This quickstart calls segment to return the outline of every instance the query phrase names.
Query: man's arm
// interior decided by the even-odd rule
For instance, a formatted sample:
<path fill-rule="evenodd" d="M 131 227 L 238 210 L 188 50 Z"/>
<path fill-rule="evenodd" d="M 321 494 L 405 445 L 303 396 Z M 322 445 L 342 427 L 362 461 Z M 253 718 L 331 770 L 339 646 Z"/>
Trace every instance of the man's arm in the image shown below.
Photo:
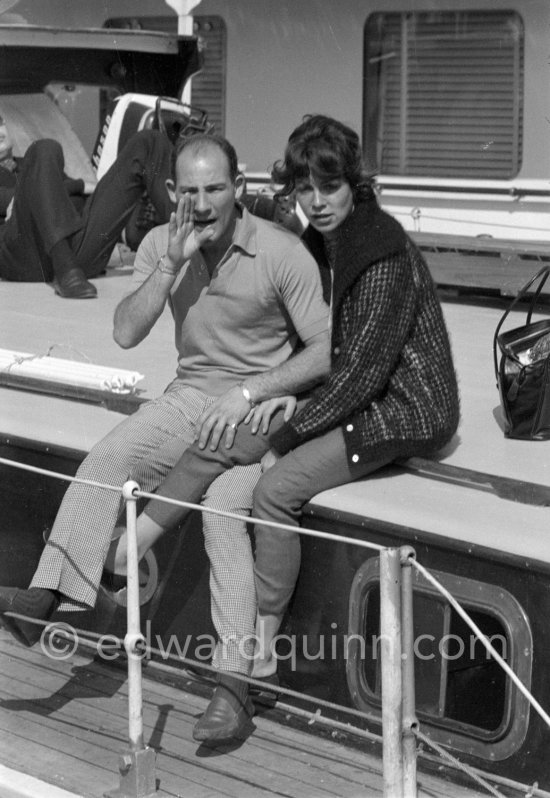
<path fill-rule="evenodd" d="M 200 247 L 210 234 L 208 229 L 201 234 L 195 235 L 192 221 L 193 199 L 187 195 L 179 201 L 175 214 L 170 215 L 167 252 L 158 262 L 154 270 L 143 284 L 120 302 L 115 311 L 113 337 L 122 348 L 132 348 L 141 342 L 148 334 L 162 313 L 174 282 L 182 267 Z"/>
<path fill-rule="evenodd" d="M 299 393 L 326 379 L 330 371 L 330 339 L 328 330 L 316 334 L 304 342 L 304 348 L 284 363 L 266 372 L 247 378 L 245 382 L 232 388 L 216 400 L 201 417 L 197 423 L 197 434 L 196 439 L 200 448 L 205 448 L 210 438 L 210 448 L 215 451 L 225 431 L 225 444 L 229 449 L 233 443 L 236 427 L 250 413 L 251 405 L 245 394 L 255 403 L 278 396 Z"/>
<path fill-rule="evenodd" d="M 146 337 L 162 313 L 178 272 L 174 270 L 173 274 L 156 268 L 141 286 L 121 301 L 115 310 L 113 336 L 117 344 L 125 349 L 134 347 Z M 164 262 L 168 262 L 165 257 Z"/>

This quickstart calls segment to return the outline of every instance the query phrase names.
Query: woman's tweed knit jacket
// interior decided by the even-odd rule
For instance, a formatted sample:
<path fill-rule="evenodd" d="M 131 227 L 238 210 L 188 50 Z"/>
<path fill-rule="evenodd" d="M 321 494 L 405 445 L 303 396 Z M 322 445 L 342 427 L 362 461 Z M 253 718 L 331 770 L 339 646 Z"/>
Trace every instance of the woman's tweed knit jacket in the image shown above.
<path fill-rule="evenodd" d="M 273 447 L 282 455 L 306 441 L 339 426 L 343 429 L 350 467 L 381 459 L 432 454 L 450 441 L 458 426 L 460 403 L 448 336 L 433 282 L 426 263 L 399 223 L 380 209 L 373 195 L 355 204 L 355 209 L 341 226 L 334 264 L 332 311 L 331 373 L 306 406 L 269 439 Z M 310 226 L 303 237 L 319 264 L 326 297 L 330 291 L 330 272 L 322 236 Z"/>

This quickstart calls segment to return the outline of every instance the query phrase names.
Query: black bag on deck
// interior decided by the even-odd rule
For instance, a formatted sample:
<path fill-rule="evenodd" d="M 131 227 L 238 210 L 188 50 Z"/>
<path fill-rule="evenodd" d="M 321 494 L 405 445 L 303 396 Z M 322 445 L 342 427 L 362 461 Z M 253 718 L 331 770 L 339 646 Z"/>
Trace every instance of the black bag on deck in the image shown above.
<path fill-rule="evenodd" d="M 495 373 L 506 424 L 505 431 L 506 437 L 530 440 L 550 440 L 550 319 L 531 323 L 532 314 L 539 296 L 550 274 L 550 267 L 544 267 L 525 284 L 502 317 L 495 331 L 493 349 Z M 538 281 L 537 287 L 530 303 L 525 325 L 503 333 L 499 332 L 507 316 L 516 305 Z M 498 363 L 497 346 L 501 355 Z"/>

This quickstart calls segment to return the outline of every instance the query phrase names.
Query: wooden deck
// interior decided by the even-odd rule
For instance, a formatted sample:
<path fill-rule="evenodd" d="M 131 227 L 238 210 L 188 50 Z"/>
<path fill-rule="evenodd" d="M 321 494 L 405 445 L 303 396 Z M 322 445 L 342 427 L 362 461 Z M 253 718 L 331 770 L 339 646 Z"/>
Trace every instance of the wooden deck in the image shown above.
<path fill-rule="evenodd" d="M 5 310 L 0 316 L 0 347 L 45 355 L 51 345 L 55 356 L 138 371 L 146 376 L 139 388 L 145 398 L 159 396 L 175 374 L 176 356 L 173 340 L 173 322 L 167 310 L 145 340 L 135 349 L 121 350 L 112 339 L 112 316 L 117 303 L 131 288 L 131 268 L 110 269 L 107 277 L 95 280 L 99 294 L 97 301 L 74 301 L 59 299 L 47 284 L 0 283 L 0 302 Z M 479 540 L 480 524 L 487 544 L 534 559 L 548 560 L 546 509 L 503 500 L 481 491 L 427 479 L 409 472 L 396 475 L 391 469 L 372 480 L 362 481 L 315 496 L 316 506 L 330 509 L 346 506 L 349 512 L 471 541 Z M 543 485 L 550 485 L 550 449 L 545 443 L 513 440 L 504 437 L 492 361 L 492 337 L 504 307 L 452 301 L 444 303 L 444 311 L 450 334 L 461 391 L 461 420 L 458 433 L 443 459 L 447 465 Z M 94 403 L 83 404 L 54 396 L 0 387 L 0 441 L 27 440 L 50 451 L 56 448 L 86 452 L 125 416 Z M 525 309 L 511 313 L 507 329 L 525 323 Z M 529 523 L 530 536 L 517 535 L 517 529 Z"/>
<path fill-rule="evenodd" d="M 382 795 L 381 763 L 370 742 L 352 748 L 284 724 L 284 713 L 276 710 L 254 719 L 254 731 L 242 744 L 215 749 L 193 742 L 192 727 L 205 708 L 210 688 L 188 681 L 190 690 L 182 690 L 144 676 L 144 721 L 145 743 L 157 752 L 156 769 L 160 795 L 190 798 L 263 798 L 282 796 L 290 798 L 368 798 Z M 127 688 L 124 672 L 89 655 L 75 654 L 66 660 L 53 660 L 37 647 L 24 649 L 0 631 L 0 764 L 85 798 L 99 798 L 119 785 L 118 755 L 127 749 Z M 434 798 L 474 798 L 481 793 L 425 775 L 419 775 L 419 796 Z M 24 794 L 11 791 L 5 770 L 0 770 L 0 797 Z M 33 794 L 40 798 L 47 795 L 47 788 Z"/>
<path fill-rule="evenodd" d="M 496 239 L 483 239 L 461 236 L 424 233 L 411 233 L 412 236 L 425 255 L 434 279 L 440 286 L 459 290 L 463 293 L 479 292 L 495 296 L 514 297 L 528 280 L 540 269 L 550 263 L 550 241 L 542 242 L 520 242 Z M 550 285 L 546 284 L 543 294 L 547 301 L 550 296 Z"/>

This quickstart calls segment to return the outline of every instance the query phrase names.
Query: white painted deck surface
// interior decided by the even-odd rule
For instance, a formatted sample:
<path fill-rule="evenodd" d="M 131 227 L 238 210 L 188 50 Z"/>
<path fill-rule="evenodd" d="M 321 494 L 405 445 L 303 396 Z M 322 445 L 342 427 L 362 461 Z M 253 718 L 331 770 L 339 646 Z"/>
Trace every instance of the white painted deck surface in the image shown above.
<path fill-rule="evenodd" d="M 415 529 L 550 563 L 550 508 L 533 506 L 501 498 L 492 493 L 448 483 L 410 473 L 394 473 L 389 469 L 387 475 L 347 485 L 318 495 L 314 504 L 331 509 L 339 509 Z M 502 310 L 448 303 L 443 306 L 451 336 L 461 396 L 461 420 L 457 436 L 442 460 L 447 464 L 543 485 L 550 485 L 550 441 L 525 441 L 506 439 L 500 425 L 500 407 L 493 366 L 492 345 L 493 334 Z M 515 314 L 505 329 L 524 324 L 525 312 Z"/>
<path fill-rule="evenodd" d="M 391 469 L 380 476 L 322 493 L 315 498 L 315 504 L 328 509 L 339 509 L 415 529 L 510 552 L 519 556 L 550 562 L 550 510 L 500 498 L 490 493 L 407 473 L 394 474 Z M 110 270 L 107 277 L 95 280 L 100 298 L 80 301 L 60 299 L 48 285 L 0 283 L 0 347 L 44 354 L 55 344 L 54 355 L 139 371 L 147 376 L 140 386 L 148 398 L 159 394 L 174 376 L 176 360 L 171 316 L 167 310 L 147 339 L 133 350 L 121 350 L 112 339 L 112 316 L 119 299 L 131 289 L 130 269 Z M 458 434 L 443 459 L 446 464 L 550 486 L 550 442 L 506 440 L 500 425 L 499 399 L 493 371 L 492 340 L 502 309 L 448 302 L 443 306 L 451 337 L 460 387 L 462 415 Z M 124 416 L 94 405 L 0 387 L 0 434 L 23 437 L 86 451 Z M 524 323 L 524 311 L 510 317 L 509 328 Z"/>
<path fill-rule="evenodd" d="M 101 664 L 75 654 L 69 661 L 54 662 L 36 649 L 29 651 L 0 635 L 0 764 L 90 798 L 95 798 L 118 783 L 117 754 L 125 750 L 127 733 L 125 681 Z M 208 699 L 146 680 L 145 687 L 146 741 L 158 751 L 157 765 L 162 788 L 169 795 L 191 798 L 259 798 L 270 795 L 351 798 L 381 795 L 380 759 L 277 724 L 264 716 L 256 719 L 256 731 L 241 747 L 218 756 L 208 755 L 192 741 L 191 728 Z M 540 560 L 550 561 L 549 509 L 517 504 L 486 493 L 414 475 L 388 472 L 371 479 L 321 494 L 314 499 L 316 505 L 454 538 Z M 121 351 L 111 337 L 111 321 L 115 305 L 131 286 L 130 270 L 121 269 L 95 281 L 99 292 L 98 300 L 74 301 L 59 299 L 47 285 L 0 283 L 0 347 L 44 354 L 54 345 L 53 354 L 142 372 L 147 376 L 141 385 L 147 398 L 158 395 L 174 375 L 176 360 L 171 319 L 167 311 L 147 340 L 134 350 Z M 550 483 L 550 442 L 526 442 L 506 440 L 497 421 L 498 398 L 492 370 L 492 334 L 502 311 L 452 303 L 445 305 L 462 393 L 462 419 L 456 443 L 446 455 L 445 463 L 543 484 Z M 45 444 L 86 451 L 124 416 L 94 405 L 0 387 L 0 435 L 39 440 Z M 423 794 L 451 798 L 477 793 L 421 776 Z M 0 798 L 17 797 L 16 786 L 9 784 L 9 771 L 0 771 Z M 510 325 L 522 323 L 517 315 Z"/>

